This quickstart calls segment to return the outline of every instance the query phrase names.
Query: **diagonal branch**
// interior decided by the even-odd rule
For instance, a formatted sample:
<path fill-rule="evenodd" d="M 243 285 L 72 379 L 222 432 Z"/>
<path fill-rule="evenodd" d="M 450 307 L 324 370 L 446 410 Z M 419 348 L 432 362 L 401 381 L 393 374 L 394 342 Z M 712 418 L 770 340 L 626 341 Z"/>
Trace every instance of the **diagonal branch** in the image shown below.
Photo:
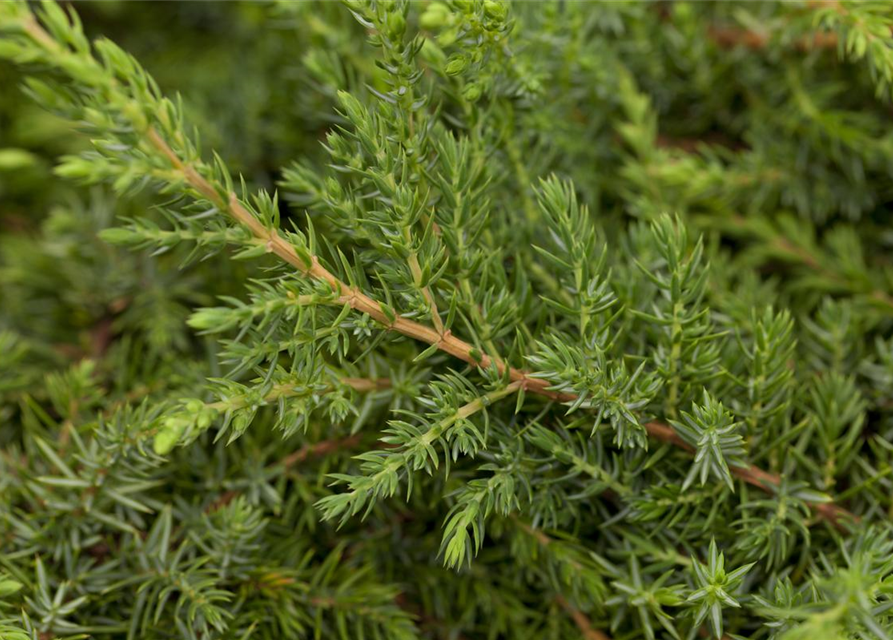
<path fill-rule="evenodd" d="M 561 595 L 556 596 L 557 603 L 569 614 L 579 629 L 584 640 L 610 640 L 610 638 L 603 632 L 593 627 L 588 617 L 581 611 L 575 607 Z"/>
<path fill-rule="evenodd" d="M 434 328 L 397 315 L 392 319 L 385 312 L 380 303 L 356 288 L 352 288 L 329 271 L 313 256 L 309 267 L 290 243 L 276 229 L 268 229 L 250 212 L 242 204 L 233 192 L 224 198 L 213 185 L 188 164 L 183 163 L 155 129 L 150 128 L 147 133 L 148 141 L 170 161 L 173 167 L 179 171 L 190 186 L 221 210 L 226 212 L 235 220 L 246 227 L 258 238 L 266 241 L 268 250 L 310 278 L 327 283 L 339 295 L 333 302 L 339 305 L 347 304 L 355 310 L 365 313 L 390 330 L 429 344 L 474 366 L 486 369 L 494 365 L 501 375 L 507 371 L 512 381 L 522 382 L 525 389 L 556 400 L 568 400 L 563 395 L 550 391 L 548 381 L 532 378 L 525 372 L 505 365 L 502 358 L 494 358 L 454 335 L 448 330 L 441 333 Z"/>
<path fill-rule="evenodd" d="M 339 296 L 332 302 L 342 306 L 347 303 L 353 309 L 367 314 L 389 330 L 431 345 L 471 365 L 485 369 L 493 367 L 526 390 L 558 402 L 569 402 L 576 399 L 575 395 L 552 391 L 550 381 L 532 377 L 529 372 L 508 366 L 502 357 L 481 352 L 472 345 L 454 335 L 448 330 L 442 333 L 434 328 L 397 315 L 391 319 L 380 303 L 358 289 L 350 287 L 325 268 L 314 255 L 309 267 L 292 246 L 276 229 L 269 229 L 244 207 L 233 192 L 225 199 L 213 185 L 189 165 L 185 165 L 154 129 L 148 129 L 148 139 L 182 174 L 190 186 L 253 233 L 257 237 L 266 241 L 269 250 L 310 278 L 328 283 Z M 780 477 L 751 465 L 746 467 L 732 467 L 732 472 L 743 481 L 768 492 L 781 483 Z M 690 451 L 690 447 L 665 423 L 653 421 L 643 425 L 650 437 Z M 843 520 L 858 520 L 855 516 L 841 507 L 830 503 L 811 503 L 812 508 L 821 517 L 840 527 Z"/>

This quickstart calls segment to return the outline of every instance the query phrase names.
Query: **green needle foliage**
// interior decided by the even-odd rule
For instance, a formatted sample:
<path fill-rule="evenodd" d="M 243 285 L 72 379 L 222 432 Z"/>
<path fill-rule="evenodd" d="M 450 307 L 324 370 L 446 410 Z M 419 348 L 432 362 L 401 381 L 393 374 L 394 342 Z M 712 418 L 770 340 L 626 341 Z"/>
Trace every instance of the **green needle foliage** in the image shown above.
<path fill-rule="evenodd" d="M 531 639 L 623 639 L 890 640 L 893 636 L 893 274 L 889 209 L 893 192 L 893 12 L 887 2 L 586 3 L 465 0 L 308 2 L 33 5 L 11 0 L 0 7 L 0 640 L 100 638 Z"/>

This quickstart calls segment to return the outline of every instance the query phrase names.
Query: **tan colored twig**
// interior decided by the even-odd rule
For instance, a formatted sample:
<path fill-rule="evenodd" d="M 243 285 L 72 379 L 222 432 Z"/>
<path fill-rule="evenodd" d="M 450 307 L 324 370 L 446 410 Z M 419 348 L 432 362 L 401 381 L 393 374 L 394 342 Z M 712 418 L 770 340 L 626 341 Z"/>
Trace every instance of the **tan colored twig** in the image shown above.
<path fill-rule="evenodd" d="M 353 309 L 369 315 L 387 329 L 431 345 L 473 366 L 484 368 L 494 367 L 502 374 L 507 373 L 511 380 L 519 383 L 523 389 L 558 402 L 572 402 L 577 396 L 553 391 L 549 381 L 532 377 L 528 372 L 508 366 L 503 358 L 481 352 L 447 330 L 442 334 L 432 327 L 396 315 L 390 319 L 377 301 L 357 289 L 352 289 L 322 266 L 315 255 L 308 266 L 289 242 L 274 229 L 268 229 L 240 203 L 234 193 L 225 198 L 204 178 L 189 166 L 184 164 L 154 130 L 150 129 L 148 135 L 152 144 L 170 160 L 173 166 L 181 172 L 190 186 L 251 231 L 257 237 L 266 241 L 269 250 L 310 278 L 328 283 L 338 295 L 334 302 L 340 305 L 349 304 Z M 753 466 L 743 468 L 733 467 L 732 472 L 744 481 L 765 491 L 769 491 L 780 484 L 780 478 Z M 644 425 L 650 437 L 690 450 L 671 427 L 661 422 L 653 421 Z M 840 527 L 842 519 L 856 520 L 855 516 L 839 506 L 825 503 L 812 503 L 815 513 Z"/>
<path fill-rule="evenodd" d="M 557 595 L 556 601 L 570 616 L 579 629 L 584 640 L 611 640 L 610 637 L 603 632 L 593 627 L 591 622 L 586 615 L 567 601 L 562 595 Z"/>
<path fill-rule="evenodd" d="M 713 27 L 708 30 L 708 37 L 719 46 L 725 48 L 743 47 L 754 50 L 764 49 L 771 42 L 771 36 L 767 33 L 729 27 Z M 792 42 L 792 46 L 799 51 L 805 52 L 817 49 L 836 49 L 838 45 L 838 37 L 836 33 L 818 31 L 812 34 L 800 37 Z"/>
<path fill-rule="evenodd" d="M 306 444 L 296 451 L 275 463 L 271 466 L 288 470 L 300 464 L 309 458 L 321 457 L 340 450 L 352 448 L 358 445 L 361 441 L 361 434 L 355 434 L 351 436 L 326 440 L 310 444 Z"/>
<path fill-rule="evenodd" d="M 474 366 L 485 368 L 495 366 L 500 373 L 508 372 L 512 381 L 523 381 L 525 389 L 558 400 L 560 395 L 548 390 L 550 383 L 544 380 L 530 378 L 526 372 L 507 367 L 500 359 L 495 359 L 455 336 L 447 329 L 442 335 L 434 328 L 397 315 L 392 318 L 383 310 L 382 304 L 355 288 L 350 287 L 321 265 L 315 255 L 308 266 L 292 245 L 274 229 L 268 229 L 250 212 L 243 206 L 235 194 L 231 193 L 225 198 L 213 186 L 192 167 L 182 162 L 169 146 L 154 129 L 150 128 L 146 134 L 150 143 L 167 158 L 193 189 L 247 228 L 258 238 L 266 242 L 268 250 L 309 277 L 326 283 L 339 295 L 334 302 L 340 305 L 348 304 L 352 308 L 368 315 L 388 329 L 431 345 Z"/>
<path fill-rule="evenodd" d="M 811 271 L 818 273 L 843 287 L 847 286 L 848 280 L 842 275 L 826 266 L 829 261 L 819 256 L 813 255 L 806 249 L 793 243 L 786 237 L 780 234 L 766 238 L 774 248 L 783 254 L 800 263 Z M 878 289 L 864 290 L 854 292 L 863 294 L 880 305 L 884 306 L 893 311 L 893 296 L 882 290 Z M 733 226 L 746 230 L 748 220 L 744 215 L 734 214 L 729 219 Z"/>
<path fill-rule="evenodd" d="M 746 483 L 765 491 L 770 492 L 781 484 L 781 477 L 776 474 L 767 472 L 753 465 L 749 465 L 744 467 L 730 466 L 731 473 Z M 817 503 L 809 503 L 815 513 L 839 528 L 843 528 L 846 521 L 858 521 L 857 517 L 847 510 L 833 503 Z M 693 451 L 693 448 L 681 439 L 672 427 L 660 422 L 652 421 L 644 425 L 650 437 L 654 439 L 672 444 L 687 451 Z"/>

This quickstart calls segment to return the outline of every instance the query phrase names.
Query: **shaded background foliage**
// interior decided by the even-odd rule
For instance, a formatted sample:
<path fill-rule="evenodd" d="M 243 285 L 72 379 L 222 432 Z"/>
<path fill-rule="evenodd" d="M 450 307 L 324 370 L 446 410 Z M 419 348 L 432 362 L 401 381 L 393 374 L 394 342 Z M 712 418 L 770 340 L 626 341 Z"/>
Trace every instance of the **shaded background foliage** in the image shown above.
<path fill-rule="evenodd" d="M 278 201 L 258 200 L 258 218 L 315 233 L 323 263 L 421 323 L 445 322 L 483 354 L 500 355 L 571 397 L 563 407 L 486 371 L 383 331 L 367 314 L 344 315 L 328 293 L 295 277 L 234 227 L 206 225 L 192 192 L 157 180 L 147 188 L 110 188 L 96 161 L 66 160 L 67 178 L 53 172 L 61 157 L 88 152 L 90 136 L 116 140 L 116 131 L 80 132 L 15 88 L 41 68 L 30 60 L 0 65 L 0 504 L 0 638 L 130 637 L 633 638 L 719 636 L 766 638 L 886 638 L 893 633 L 890 615 L 893 272 L 889 212 L 893 171 L 891 13 L 887 3 L 502 3 L 460 0 L 409 5 L 313 3 L 78 3 L 86 35 L 108 37 L 136 57 L 168 97 L 178 94 L 201 156 L 219 153 L 227 175 L 243 177 L 248 193 L 279 188 Z M 441 311 L 435 314 L 405 257 L 414 250 Z M 395 78 L 428 100 L 392 108 Z M 0 43 L 14 41 L 16 14 L 0 12 Z M 127 173 L 127 158 L 109 161 L 111 179 Z M 780 476 L 760 491 L 755 467 Z M 208 168 L 207 180 L 224 185 L 223 169 Z M 59 108 L 71 118 L 89 97 Z M 418 32 L 427 45 L 397 47 Z M 696 456 L 669 442 L 674 431 Z M 298 312 L 289 301 L 318 296 Z M 393 229 L 418 234 L 406 246 Z"/>

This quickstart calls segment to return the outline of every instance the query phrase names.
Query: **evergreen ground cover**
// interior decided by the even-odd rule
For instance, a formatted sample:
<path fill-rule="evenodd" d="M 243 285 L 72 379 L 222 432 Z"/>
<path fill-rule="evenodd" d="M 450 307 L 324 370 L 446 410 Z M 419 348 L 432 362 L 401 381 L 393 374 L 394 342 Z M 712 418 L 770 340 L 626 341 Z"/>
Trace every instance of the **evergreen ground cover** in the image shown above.
<path fill-rule="evenodd" d="M 893 7 L 888 1 L 541 3 L 493 0 L 224 3 L 42 3 L 0 2 L 0 640 L 97 638 L 614 639 L 884 640 L 893 636 L 893 204 Z"/>

